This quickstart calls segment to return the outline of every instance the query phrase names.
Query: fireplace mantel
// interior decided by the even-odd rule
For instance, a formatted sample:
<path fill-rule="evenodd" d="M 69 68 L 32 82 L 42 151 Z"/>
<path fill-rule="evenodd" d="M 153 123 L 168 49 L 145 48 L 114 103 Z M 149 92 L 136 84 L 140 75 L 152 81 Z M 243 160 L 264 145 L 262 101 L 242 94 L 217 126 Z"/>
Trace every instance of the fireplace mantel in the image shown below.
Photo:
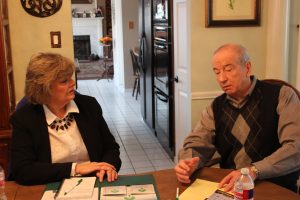
<path fill-rule="evenodd" d="M 103 33 L 102 24 L 103 17 L 97 17 L 95 18 L 72 18 L 73 31 L 73 35 L 75 36 L 84 35 L 89 35 L 90 37 L 91 51 L 92 54 L 96 54 L 100 57 L 103 57 L 103 46 L 102 48 L 99 44 L 99 38 L 103 37 Z"/>

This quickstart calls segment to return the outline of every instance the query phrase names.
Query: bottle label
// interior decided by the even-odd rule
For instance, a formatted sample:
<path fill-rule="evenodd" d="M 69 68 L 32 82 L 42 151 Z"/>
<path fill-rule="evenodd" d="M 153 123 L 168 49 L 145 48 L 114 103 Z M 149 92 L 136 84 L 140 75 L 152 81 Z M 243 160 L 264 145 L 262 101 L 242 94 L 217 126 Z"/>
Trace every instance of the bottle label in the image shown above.
<path fill-rule="evenodd" d="M 5 184 L 5 180 L 0 180 L 0 186 L 4 186 Z"/>
<path fill-rule="evenodd" d="M 250 190 L 243 190 L 239 192 L 234 192 L 234 195 L 235 199 L 242 200 L 252 199 L 254 195 L 254 190 L 252 189 Z"/>

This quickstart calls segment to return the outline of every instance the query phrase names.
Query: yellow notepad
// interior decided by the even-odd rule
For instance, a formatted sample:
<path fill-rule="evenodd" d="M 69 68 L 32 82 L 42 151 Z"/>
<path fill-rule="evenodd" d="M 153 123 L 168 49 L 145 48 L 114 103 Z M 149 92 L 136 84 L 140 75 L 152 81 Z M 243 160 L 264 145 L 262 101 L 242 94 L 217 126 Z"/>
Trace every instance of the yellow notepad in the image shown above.
<path fill-rule="evenodd" d="M 212 196 L 212 195 L 218 188 L 218 183 L 200 179 L 196 179 L 193 184 L 192 184 L 181 194 L 179 199 L 182 200 L 187 200 L 196 199 L 203 200 L 207 198 Z"/>

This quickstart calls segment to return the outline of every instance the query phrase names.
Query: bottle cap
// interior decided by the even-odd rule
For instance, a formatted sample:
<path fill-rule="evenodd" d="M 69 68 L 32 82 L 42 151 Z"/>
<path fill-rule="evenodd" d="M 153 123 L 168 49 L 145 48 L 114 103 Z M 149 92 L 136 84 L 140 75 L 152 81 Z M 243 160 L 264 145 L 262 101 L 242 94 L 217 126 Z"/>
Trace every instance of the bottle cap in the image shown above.
<path fill-rule="evenodd" d="M 241 174 L 246 175 L 250 174 L 249 173 L 249 169 L 247 168 L 242 168 L 241 170 Z"/>

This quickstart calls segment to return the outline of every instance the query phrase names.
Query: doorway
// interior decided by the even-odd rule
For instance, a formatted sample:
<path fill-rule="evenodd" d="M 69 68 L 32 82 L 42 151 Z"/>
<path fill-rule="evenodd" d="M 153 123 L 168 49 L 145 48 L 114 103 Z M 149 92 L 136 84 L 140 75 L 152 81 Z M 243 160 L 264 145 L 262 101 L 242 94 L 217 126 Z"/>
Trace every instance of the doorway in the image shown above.
<path fill-rule="evenodd" d="M 110 0 L 95 0 L 90 3 L 72 3 L 72 24 L 73 34 L 74 52 L 76 67 L 76 72 L 77 80 L 106 79 L 113 79 L 114 73 L 113 57 L 111 49 L 111 43 L 109 44 L 101 45 L 100 39 L 106 37 L 112 38 L 111 25 L 111 5 Z"/>

